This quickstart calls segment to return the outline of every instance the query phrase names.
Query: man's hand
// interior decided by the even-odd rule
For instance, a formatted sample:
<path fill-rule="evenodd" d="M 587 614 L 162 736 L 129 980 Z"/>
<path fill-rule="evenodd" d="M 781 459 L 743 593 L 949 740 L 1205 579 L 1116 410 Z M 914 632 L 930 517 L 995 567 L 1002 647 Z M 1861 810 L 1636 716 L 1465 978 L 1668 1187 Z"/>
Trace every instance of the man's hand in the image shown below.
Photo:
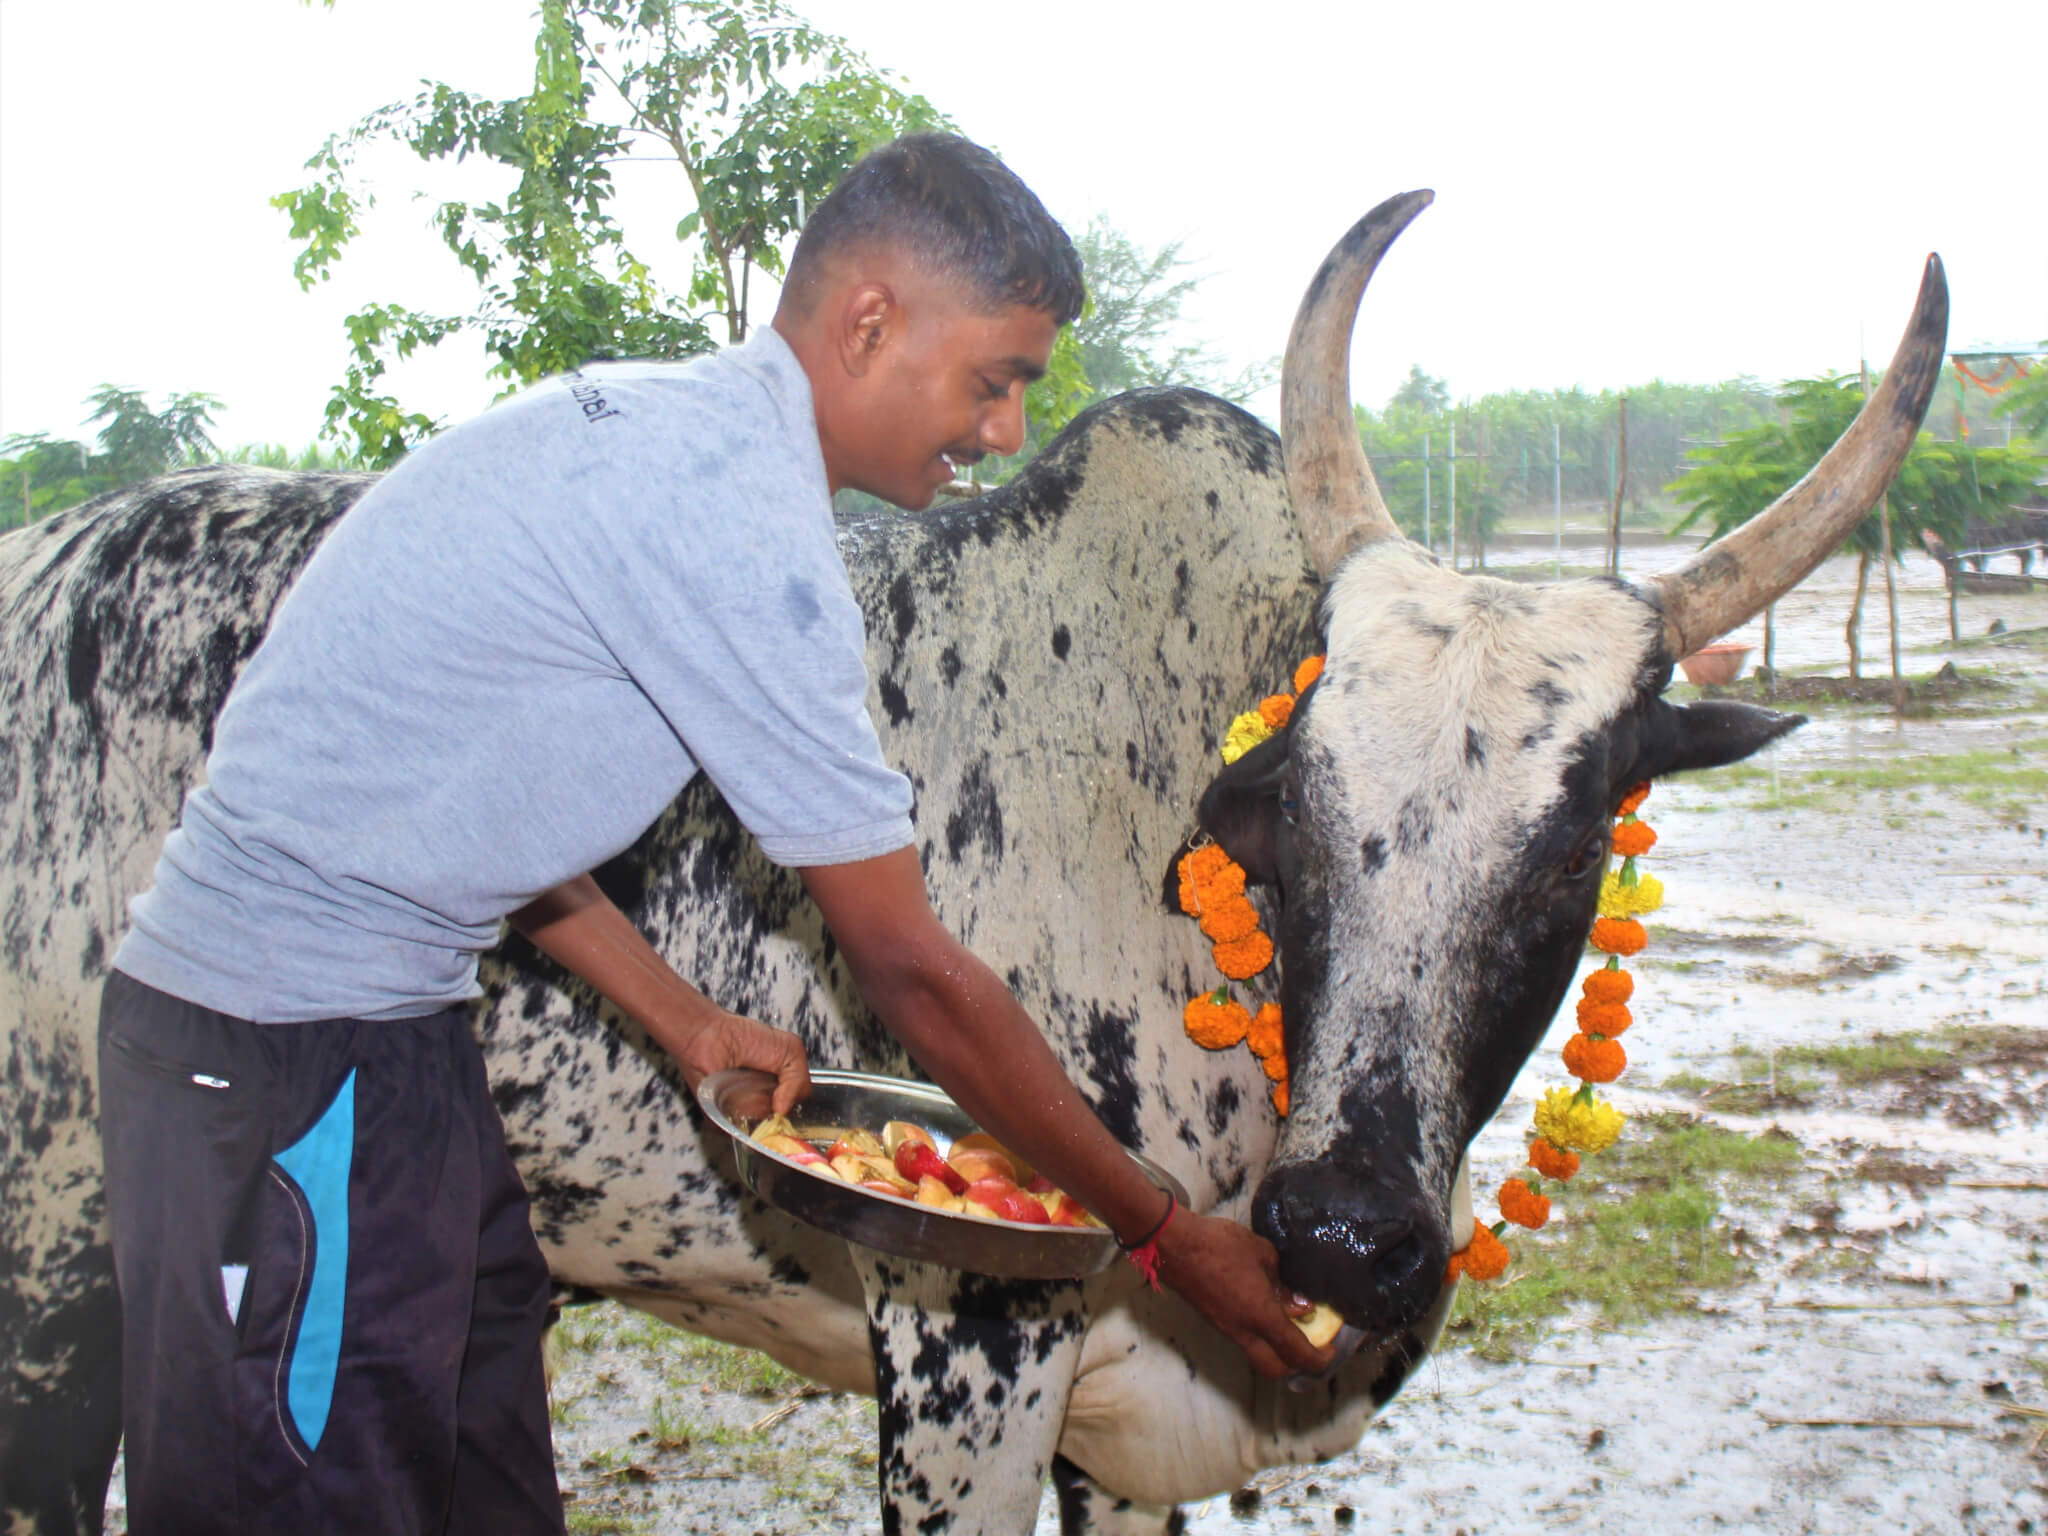
<path fill-rule="evenodd" d="M 745 1067 L 773 1074 L 778 1081 L 771 1100 L 774 1113 L 785 1114 L 811 1091 L 804 1048 L 796 1035 L 720 1009 L 673 1042 L 664 1036 L 662 1042 L 681 1067 L 686 1082 L 693 1093 L 705 1078 L 723 1069 Z"/>
<path fill-rule="evenodd" d="M 679 1063 L 691 1092 L 711 1073 L 730 1067 L 749 1067 L 775 1074 L 774 1111 L 785 1114 L 810 1088 L 803 1046 L 796 1036 L 724 1010 L 675 973 L 586 874 L 554 888 L 510 915 L 509 923 L 547 954 L 613 1002 Z"/>
<path fill-rule="evenodd" d="M 1313 1347 L 1286 1314 L 1288 1294 L 1277 1279 L 1277 1252 L 1267 1240 L 1236 1223 L 1177 1210 L 1158 1239 L 1162 1279 L 1198 1309 L 1209 1321 L 1244 1349 L 1254 1369 L 1263 1376 L 1280 1377 L 1295 1372 L 1316 1375 L 1331 1365 L 1331 1351 Z"/>

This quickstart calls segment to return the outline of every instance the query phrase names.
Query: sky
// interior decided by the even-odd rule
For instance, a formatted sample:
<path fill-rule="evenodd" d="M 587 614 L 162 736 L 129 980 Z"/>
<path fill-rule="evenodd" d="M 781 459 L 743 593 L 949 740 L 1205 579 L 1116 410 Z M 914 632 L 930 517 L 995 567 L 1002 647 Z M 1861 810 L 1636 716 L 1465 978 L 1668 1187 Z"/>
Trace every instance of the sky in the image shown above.
<path fill-rule="evenodd" d="M 1500 390 L 1811 376 L 1887 358 L 1905 322 L 1927 252 L 1942 253 L 1952 290 L 1951 348 L 2048 342 L 2048 203 L 2038 184 L 2043 97 L 2028 79 L 2048 52 L 2048 4 L 1982 0 L 1947 14 L 1883 3 L 1405 5 L 1287 0 L 1236 6 L 1061 0 L 979 7 L 928 0 L 796 0 L 797 11 L 853 42 L 1005 157 L 1071 229 L 1100 213 L 1150 248 L 1177 240 L 1200 286 L 1187 306 L 1188 334 L 1236 367 L 1279 353 L 1301 289 L 1332 242 L 1382 197 L 1424 185 L 1438 196 L 1381 266 L 1353 344 L 1354 397 L 1378 406 L 1417 363 L 1463 398 Z M 431 78 L 502 96 L 530 88 L 534 0 L 338 0 L 331 10 L 280 0 L 95 0 L 89 8 L 0 0 L 0 431 L 85 435 L 86 395 L 99 385 L 219 395 L 218 442 L 309 444 L 345 358 L 341 317 L 372 301 L 458 311 L 471 293 L 427 228 L 432 196 L 482 187 L 390 155 L 366 167 L 380 204 L 334 280 L 304 294 L 294 282 L 287 220 L 268 199 L 308 179 L 302 165 L 328 135 Z M 407 404 L 453 419 L 478 411 L 503 387 L 467 347 L 395 374 Z M 679 170 L 651 164 L 621 170 L 634 249 L 672 263 L 670 230 L 688 205 Z"/>

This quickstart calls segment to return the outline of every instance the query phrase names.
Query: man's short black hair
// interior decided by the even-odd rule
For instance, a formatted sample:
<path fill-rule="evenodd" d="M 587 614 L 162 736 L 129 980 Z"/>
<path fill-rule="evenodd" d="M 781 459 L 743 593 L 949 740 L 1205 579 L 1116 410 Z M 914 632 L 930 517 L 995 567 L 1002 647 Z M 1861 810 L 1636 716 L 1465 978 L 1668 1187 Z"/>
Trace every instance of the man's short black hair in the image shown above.
<path fill-rule="evenodd" d="M 1035 194 L 991 152 L 958 136 L 941 133 L 909 134 L 866 155 L 808 217 L 790 264 L 787 286 L 800 294 L 831 254 L 872 245 L 890 245 L 908 253 L 933 276 L 957 279 L 990 308 L 1019 304 L 1049 312 L 1061 326 L 1079 317 L 1086 294 L 1080 262 L 1067 236 Z"/>

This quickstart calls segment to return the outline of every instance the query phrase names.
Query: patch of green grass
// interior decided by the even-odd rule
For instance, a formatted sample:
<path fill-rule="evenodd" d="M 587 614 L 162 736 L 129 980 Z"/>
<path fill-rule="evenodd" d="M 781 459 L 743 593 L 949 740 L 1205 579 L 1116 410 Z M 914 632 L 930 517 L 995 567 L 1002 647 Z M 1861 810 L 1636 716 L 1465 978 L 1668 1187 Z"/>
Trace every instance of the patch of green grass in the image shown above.
<path fill-rule="evenodd" d="M 1972 806 L 2007 816 L 2019 815 L 2048 796 L 2048 738 L 2029 738 L 2002 748 L 1949 753 L 1903 753 L 1882 758 L 1779 765 L 1777 805 L 1794 808 L 1831 809 L 1846 806 L 1873 794 L 1913 792 L 1926 789 L 1947 791 Z M 1717 769 L 1719 787 L 1767 787 L 1771 779 L 1770 767 L 1752 762 Z"/>
<path fill-rule="evenodd" d="M 1757 1115 L 1776 1109 L 1806 1104 L 1819 1084 L 1815 1080 L 1776 1067 L 1762 1054 L 1737 1051 L 1738 1078 L 1732 1080 L 1711 1078 L 1686 1071 L 1665 1078 L 1660 1086 L 1698 1098 L 1704 1106 L 1718 1112 L 1743 1115 Z"/>
<path fill-rule="evenodd" d="M 761 1353 L 669 1329 L 671 1339 L 668 1351 L 671 1381 L 708 1384 L 720 1391 L 758 1396 L 777 1396 L 802 1386 L 806 1379 Z"/>
<path fill-rule="evenodd" d="M 621 1511 L 571 1506 L 566 1512 L 566 1527 L 571 1536 L 644 1536 L 654 1528 L 644 1519 L 629 1515 Z"/>
<path fill-rule="evenodd" d="M 1952 1076 L 1965 1067 L 2003 1064 L 2025 1066 L 2048 1061 L 2048 1031 L 1982 1025 L 1948 1027 L 1932 1035 L 1919 1032 L 1882 1033 L 1865 1040 L 1785 1047 L 1776 1053 L 1781 1080 L 1788 1068 L 1806 1067 L 1829 1072 L 1844 1086 L 1863 1086 L 1882 1081 Z M 1767 1058 L 1739 1046 L 1734 1053 L 1746 1074 L 1753 1074 Z"/>
<path fill-rule="evenodd" d="M 1740 1284 L 1755 1272 L 1748 1260 L 1735 1252 L 1716 1222 L 1727 1186 L 1784 1179 L 1798 1169 L 1803 1155 L 1796 1141 L 1780 1132 L 1747 1137 L 1680 1116 L 1640 1116 L 1628 1140 L 1588 1163 L 1559 1200 L 1563 1213 L 1542 1233 L 1515 1232 L 1510 1240 L 1516 1259 L 1501 1285 L 1462 1285 L 1447 1330 L 1486 1359 L 1508 1360 L 1523 1356 L 1571 1307 L 1590 1306 L 1609 1324 L 1631 1324 L 1692 1306 L 1702 1292 Z"/>

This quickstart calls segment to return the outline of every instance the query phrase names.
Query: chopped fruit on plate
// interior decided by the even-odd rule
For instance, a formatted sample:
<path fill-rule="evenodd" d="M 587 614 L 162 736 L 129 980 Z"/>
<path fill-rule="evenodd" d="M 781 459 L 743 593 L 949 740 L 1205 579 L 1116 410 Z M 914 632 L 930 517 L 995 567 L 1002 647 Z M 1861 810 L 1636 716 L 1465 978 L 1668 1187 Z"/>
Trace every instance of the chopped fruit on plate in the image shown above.
<path fill-rule="evenodd" d="M 916 1142 L 937 1153 L 936 1142 L 929 1132 L 913 1123 L 902 1121 L 890 1121 L 883 1127 L 882 1140 L 885 1149 L 893 1158 L 906 1142 Z"/>
<path fill-rule="evenodd" d="M 987 1134 L 975 1133 L 959 1138 L 943 1156 L 930 1132 L 907 1121 L 888 1121 L 879 1138 L 864 1129 L 839 1127 L 806 1132 L 780 1114 L 759 1122 L 750 1138 L 773 1153 L 862 1189 L 980 1220 L 1005 1220 L 1029 1225 L 1102 1228 L 1103 1223 Z"/>
<path fill-rule="evenodd" d="M 955 1140 L 947 1153 L 948 1161 L 953 1161 L 956 1167 L 961 1166 L 957 1160 L 965 1153 L 992 1154 L 1008 1166 L 1006 1170 L 998 1170 L 1021 1186 L 1028 1186 L 1037 1175 L 1033 1168 L 992 1136 L 982 1132 L 974 1132 Z M 970 1180 L 980 1175 L 969 1174 Z"/>
<path fill-rule="evenodd" d="M 906 1139 L 896 1147 L 893 1165 L 902 1176 L 914 1180 L 930 1177 L 944 1183 L 953 1194 L 963 1194 L 970 1181 L 948 1164 L 930 1144 Z"/>
<path fill-rule="evenodd" d="M 1320 1348 L 1327 1347 L 1345 1323 L 1342 1316 L 1326 1303 L 1316 1303 L 1299 1315 L 1290 1314 L 1291 1320 L 1313 1346 Z"/>

